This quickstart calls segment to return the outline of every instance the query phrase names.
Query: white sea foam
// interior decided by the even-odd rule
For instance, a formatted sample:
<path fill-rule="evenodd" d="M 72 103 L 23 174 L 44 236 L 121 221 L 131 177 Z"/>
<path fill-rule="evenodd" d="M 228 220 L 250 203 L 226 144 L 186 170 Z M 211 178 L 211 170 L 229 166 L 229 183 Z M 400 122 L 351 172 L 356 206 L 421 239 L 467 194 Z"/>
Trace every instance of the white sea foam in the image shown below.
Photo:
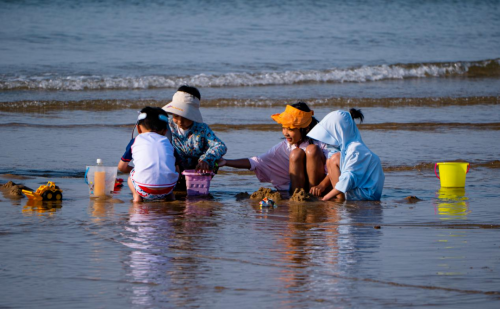
<path fill-rule="evenodd" d="M 466 62 L 423 64 L 408 64 L 365 66 L 354 68 L 321 70 L 248 73 L 230 73 L 219 75 L 200 74 L 192 76 L 164 76 L 158 75 L 138 76 L 62 76 L 41 74 L 33 76 L 0 76 L 0 90 L 26 89 L 31 90 L 67 90 L 71 91 L 88 90 L 127 89 L 174 88 L 183 84 L 187 84 L 198 87 L 228 87 L 251 86 L 288 85 L 307 83 L 342 83 L 349 82 L 360 83 L 386 80 L 433 77 L 465 76 L 472 67 L 487 68 L 492 65 L 494 70 L 498 70 L 500 59 L 474 62 Z"/>

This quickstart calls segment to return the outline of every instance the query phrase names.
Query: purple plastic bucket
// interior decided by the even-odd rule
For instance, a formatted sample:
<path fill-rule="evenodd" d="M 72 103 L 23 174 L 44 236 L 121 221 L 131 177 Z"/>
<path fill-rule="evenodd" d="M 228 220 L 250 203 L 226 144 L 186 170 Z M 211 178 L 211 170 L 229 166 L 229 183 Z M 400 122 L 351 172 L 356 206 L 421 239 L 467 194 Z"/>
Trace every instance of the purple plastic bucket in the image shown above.
<path fill-rule="evenodd" d="M 185 176 L 186 180 L 187 195 L 193 196 L 200 195 L 205 195 L 209 194 L 210 182 L 214 174 L 212 172 L 208 173 L 202 173 L 195 170 L 186 170 L 181 173 Z"/>

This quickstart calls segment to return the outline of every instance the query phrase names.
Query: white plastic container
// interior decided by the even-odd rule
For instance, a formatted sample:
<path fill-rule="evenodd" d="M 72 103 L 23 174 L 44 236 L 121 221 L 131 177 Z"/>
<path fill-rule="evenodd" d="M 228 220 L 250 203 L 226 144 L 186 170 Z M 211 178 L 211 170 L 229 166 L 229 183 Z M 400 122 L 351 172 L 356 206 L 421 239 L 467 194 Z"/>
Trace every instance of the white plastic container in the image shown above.
<path fill-rule="evenodd" d="M 89 189 L 89 193 L 90 197 L 96 197 L 103 196 L 111 194 L 114 190 L 115 183 L 117 175 L 117 167 L 109 167 L 103 166 L 101 159 L 97 159 L 97 166 L 86 166 L 85 180 L 88 185 Z"/>

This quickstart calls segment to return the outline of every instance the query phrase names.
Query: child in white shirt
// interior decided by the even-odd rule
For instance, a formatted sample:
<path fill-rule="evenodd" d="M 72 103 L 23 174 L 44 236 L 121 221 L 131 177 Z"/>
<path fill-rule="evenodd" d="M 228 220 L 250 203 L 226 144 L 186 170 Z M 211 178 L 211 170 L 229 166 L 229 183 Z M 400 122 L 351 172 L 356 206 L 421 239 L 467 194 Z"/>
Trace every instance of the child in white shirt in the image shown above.
<path fill-rule="evenodd" d="M 118 169 L 122 172 L 126 173 L 130 172 L 130 176 L 128 180 L 129 187 L 132 192 L 134 202 L 140 202 L 144 200 L 174 200 L 173 191 L 179 175 L 176 171 L 175 164 L 174 150 L 172 145 L 169 140 L 165 135 L 168 129 L 168 114 L 160 108 L 150 107 L 145 107 L 140 112 L 136 126 L 139 134 L 130 141 L 118 165 Z M 130 160 L 134 160 L 135 167 L 129 165 Z"/>

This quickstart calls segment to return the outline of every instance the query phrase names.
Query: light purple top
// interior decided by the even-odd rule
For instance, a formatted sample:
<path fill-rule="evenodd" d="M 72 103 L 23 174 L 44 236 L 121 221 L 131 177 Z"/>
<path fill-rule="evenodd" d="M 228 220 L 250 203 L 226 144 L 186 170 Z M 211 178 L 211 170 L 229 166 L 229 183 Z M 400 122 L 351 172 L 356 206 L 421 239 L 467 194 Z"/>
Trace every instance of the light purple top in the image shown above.
<path fill-rule="evenodd" d="M 295 144 L 291 145 L 285 140 L 274 146 L 267 152 L 259 156 L 248 158 L 251 165 L 250 170 L 254 171 L 258 179 L 262 182 L 271 182 L 277 190 L 289 190 L 290 183 L 289 168 L 289 158 L 291 151 L 298 147 Z M 313 140 L 313 144 L 318 145 L 323 151 L 326 159 L 329 151 L 326 148 L 327 145 L 319 141 Z M 308 140 L 301 143 L 299 147 L 305 151 L 306 147 L 310 144 Z"/>

